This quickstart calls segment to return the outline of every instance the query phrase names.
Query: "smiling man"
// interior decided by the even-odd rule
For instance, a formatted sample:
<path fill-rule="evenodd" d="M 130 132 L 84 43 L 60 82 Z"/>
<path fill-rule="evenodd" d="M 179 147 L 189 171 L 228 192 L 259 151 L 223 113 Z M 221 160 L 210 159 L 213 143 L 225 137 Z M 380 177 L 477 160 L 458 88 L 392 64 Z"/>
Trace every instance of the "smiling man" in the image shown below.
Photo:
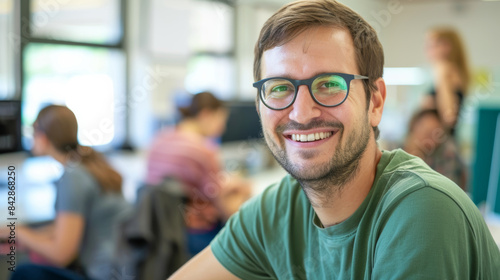
<path fill-rule="evenodd" d="M 229 221 L 210 246 L 194 258 L 171 278 L 178 279 L 494 279 L 500 275 L 500 252 L 477 208 L 460 188 L 425 165 L 421 160 L 402 151 L 380 151 L 376 141 L 386 95 L 385 83 L 382 78 L 383 52 L 374 30 L 359 15 L 338 2 L 326 0 L 294 2 L 282 8 L 265 23 L 255 49 L 254 73 L 258 92 L 257 106 L 266 142 L 275 157 L 290 175 L 247 203 Z"/>

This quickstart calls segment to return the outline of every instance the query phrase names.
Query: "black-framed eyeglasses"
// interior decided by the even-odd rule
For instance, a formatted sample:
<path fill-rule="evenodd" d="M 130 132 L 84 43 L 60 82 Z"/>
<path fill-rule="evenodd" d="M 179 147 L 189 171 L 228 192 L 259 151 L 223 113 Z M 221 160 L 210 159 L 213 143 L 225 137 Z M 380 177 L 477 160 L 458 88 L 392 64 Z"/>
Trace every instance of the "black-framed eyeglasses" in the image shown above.
<path fill-rule="evenodd" d="M 347 98 L 349 91 L 351 81 L 355 79 L 370 79 L 366 76 L 340 73 L 324 73 L 315 76 L 309 79 L 301 80 L 297 80 L 281 77 L 275 77 L 267 78 L 256 82 L 252 85 L 258 89 L 260 98 L 266 107 L 275 110 L 282 110 L 287 108 L 293 104 L 296 98 L 299 86 L 306 84 L 314 101 L 319 104 L 326 107 L 333 107 L 341 105 Z"/>

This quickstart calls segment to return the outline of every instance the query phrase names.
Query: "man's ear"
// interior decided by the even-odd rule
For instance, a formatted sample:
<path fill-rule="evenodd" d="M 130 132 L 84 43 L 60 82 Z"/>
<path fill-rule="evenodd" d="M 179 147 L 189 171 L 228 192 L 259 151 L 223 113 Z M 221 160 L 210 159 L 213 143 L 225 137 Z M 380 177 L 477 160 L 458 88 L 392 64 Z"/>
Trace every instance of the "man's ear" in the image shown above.
<path fill-rule="evenodd" d="M 370 126 L 374 127 L 378 126 L 380 122 L 382 117 L 383 109 L 386 97 L 386 86 L 385 82 L 382 78 L 378 78 L 375 83 L 377 90 L 372 91 L 370 103 L 368 115 L 369 113 Z"/>

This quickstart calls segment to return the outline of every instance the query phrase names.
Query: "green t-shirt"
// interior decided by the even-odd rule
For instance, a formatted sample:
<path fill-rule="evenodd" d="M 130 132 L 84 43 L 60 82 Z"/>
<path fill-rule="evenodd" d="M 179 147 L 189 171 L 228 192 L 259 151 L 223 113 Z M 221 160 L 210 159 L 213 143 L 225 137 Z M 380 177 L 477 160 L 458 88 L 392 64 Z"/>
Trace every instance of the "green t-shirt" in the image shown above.
<path fill-rule="evenodd" d="M 243 279 L 437 279 L 500 279 L 500 252 L 477 208 L 463 191 L 451 181 L 430 169 L 419 159 L 399 150 L 390 152 L 384 151 L 378 166 L 373 186 L 365 200 L 352 216 L 340 224 L 323 229 L 312 207 L 297 181 L 288 176 L 245 204 L 228 222 L 211 244 L 212 251 L 219 262 L 233 274 Z"/>

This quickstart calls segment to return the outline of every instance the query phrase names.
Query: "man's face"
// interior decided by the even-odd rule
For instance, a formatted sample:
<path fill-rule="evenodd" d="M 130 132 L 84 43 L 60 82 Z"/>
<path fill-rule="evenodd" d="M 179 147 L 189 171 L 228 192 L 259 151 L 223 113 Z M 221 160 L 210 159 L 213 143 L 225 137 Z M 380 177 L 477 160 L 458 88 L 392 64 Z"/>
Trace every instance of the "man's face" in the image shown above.
<path fill-rule="evenodd" d="M 324 107 L 318 104 L 312 99 L 307 86 L 300 86 L 294 104 L 286 109 L 278 111 L 269 109 L 259 102 L 259 107 L 265 139 L 275 157 L 286 170 L 296 178 L 300 180 L 316 180 L 328 177 L 336 178 L 336 184 L 342 185 L 355 170 L 370 138 L 371 132 L 366 107 L 366 99 L 363 85 L 361 80 L 352 80 L 348 97 L 340 106 L 330 108 Z M 321 73 L 334 72 L 353 74 L 360 74 L 357 67 L 352 39 L 348 31 L 329 27 L 315 27 L 307 30 L 286 44 L 264 51 L 262 59 L 262 79 L 270 77 L 286 77 L 294 79 L 307 79 Z M 293 140 L 294 135 L 315 135 L 315 141 L 309 141 L 305 142 Z"/>

